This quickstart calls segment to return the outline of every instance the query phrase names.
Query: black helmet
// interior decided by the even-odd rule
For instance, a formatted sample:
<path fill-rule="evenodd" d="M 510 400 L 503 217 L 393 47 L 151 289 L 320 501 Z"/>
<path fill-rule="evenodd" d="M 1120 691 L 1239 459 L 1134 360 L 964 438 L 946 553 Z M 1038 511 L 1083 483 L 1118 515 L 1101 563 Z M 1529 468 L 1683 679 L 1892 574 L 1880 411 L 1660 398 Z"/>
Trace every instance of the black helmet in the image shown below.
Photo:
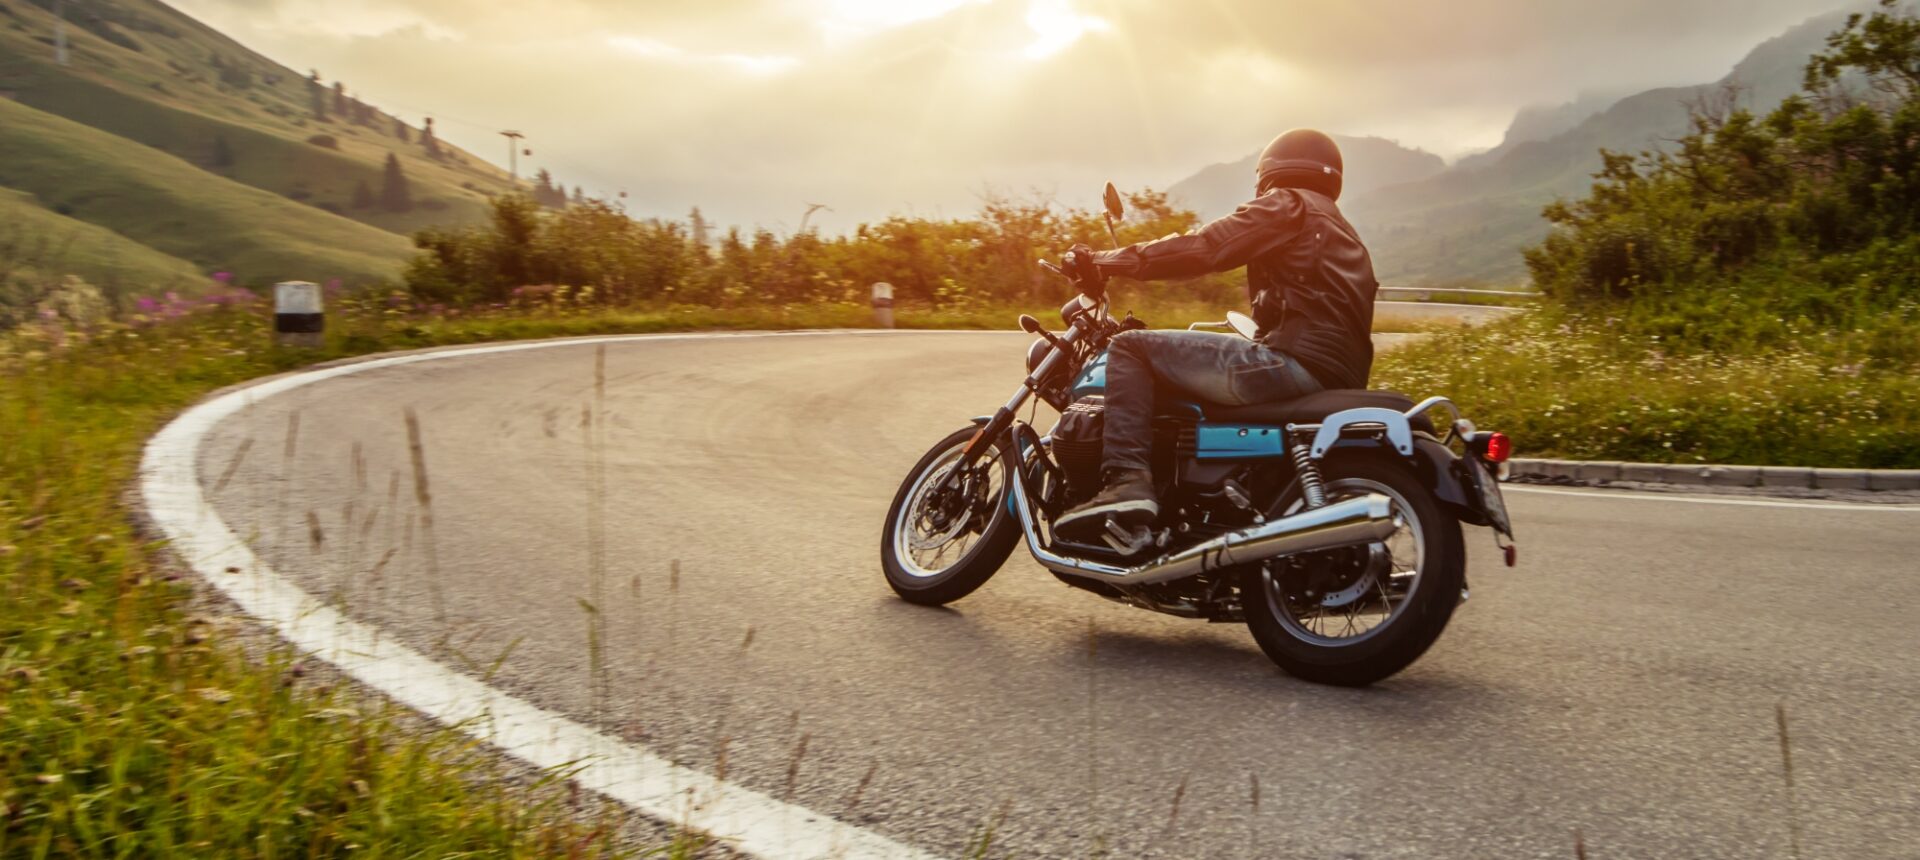
<path fill-rule="evenodd" d="M 1315 191 L 1337 200 L 1342 188 L 1343 160 L 1336 142 L 1324 133 L 1310 129 L 1294 129 L 1281 134 L 1266 146 L 1256 164 L 1257 181 L 1256 193 L 1263 193 L 1275 187 L 1301 188 Z"/>

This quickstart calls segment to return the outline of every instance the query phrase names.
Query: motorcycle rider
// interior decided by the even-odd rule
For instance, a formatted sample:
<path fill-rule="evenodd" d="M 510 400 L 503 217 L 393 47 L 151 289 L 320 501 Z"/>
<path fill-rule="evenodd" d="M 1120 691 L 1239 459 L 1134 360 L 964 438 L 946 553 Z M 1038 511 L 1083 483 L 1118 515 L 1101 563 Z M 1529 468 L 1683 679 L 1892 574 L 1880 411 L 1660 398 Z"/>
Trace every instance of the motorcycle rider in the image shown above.
<path fill-rule="evenodd" d="M 1247 266 L 1249 297 L 1258 331 L 1254 340 L 1222 333 L 1169 330 L 1130 330 L 1112 338 L 1107 366 L 1102 490 L 1090 500 L 1062 514 L 1053 531 L 1074 540 L 1098 541 L 1110 519 L 1127 531 L 1152 523 L 1160 511 L 1149 461 L 1156 388 L 1210 404 L 1243 405 L 1292 399 L 1323 389 L 1365 389 L 1373 357 L 1370 331 L 1377 285 L 1368 252 L 1336 205 L 1342 186 L 1343 161 L 1336 142 L 1322 132 L 1298 128 L 1278 136 L 1264 149 L 1256 165 L 1256 197 L 1233 212 L 1187 234 L 1103 252 L 1076 244 L 1062 263 L 1085 295 L 1100 297 L 1110 276 L 1149 280 L 1192 277 Z"/>

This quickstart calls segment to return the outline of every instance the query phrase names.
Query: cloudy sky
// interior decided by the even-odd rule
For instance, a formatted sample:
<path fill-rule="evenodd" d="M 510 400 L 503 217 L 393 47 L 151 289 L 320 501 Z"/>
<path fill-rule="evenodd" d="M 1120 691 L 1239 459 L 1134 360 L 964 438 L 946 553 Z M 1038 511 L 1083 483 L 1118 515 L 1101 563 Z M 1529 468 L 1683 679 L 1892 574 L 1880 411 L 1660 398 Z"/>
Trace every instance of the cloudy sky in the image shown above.
<path fill-rule="evenodd" d="M 431 112 L 446 136 L 482 155 L 504 159 L 503 127 L 524 131 L 536 165 L 598 193 L 624 190 L 639 213 L 681 217 L 695 204 L 720 221 L 791 231 L 809 202 L 830 205 L 814 222 L 833 232 L 893 212 L 960 215 L 973 211 L 986 190 L 1092 200 L 1102 180 L 1163 187 L 1207 164 L 1241 158 L 1280 130 L 1298 125 L 1391 138 L 1450 158 L 1494 145 L 1519 106 L 1563 102 L 1584 91 L 1624 92 L 1717 79 L 1757 43 L 1843 0 L 815 0 L 175 0 L 177 6 L 296 69 L 316 68 L 372 102 L 411 119 Z"/>

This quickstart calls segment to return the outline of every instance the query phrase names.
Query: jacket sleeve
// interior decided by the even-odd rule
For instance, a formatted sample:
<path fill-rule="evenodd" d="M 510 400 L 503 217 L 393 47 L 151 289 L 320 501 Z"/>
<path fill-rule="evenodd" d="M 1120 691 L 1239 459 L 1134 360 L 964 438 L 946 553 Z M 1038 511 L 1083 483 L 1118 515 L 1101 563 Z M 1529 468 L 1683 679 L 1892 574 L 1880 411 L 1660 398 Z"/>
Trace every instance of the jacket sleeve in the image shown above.
<path fill-rule="evenodd" d="M 1306 206 L 1292 189 L 1275 189 L 1241 206 L 1233 213 L 1208 223 L 1192 232 L 1115 250 L 1096 252 L 1094 262 L 1106 275 L 1148 280 L 1192 277 L 1214 272 L 1228 271 L 1247 264 L 1250 260 L 1300 237 L 1306 222 Z"/>

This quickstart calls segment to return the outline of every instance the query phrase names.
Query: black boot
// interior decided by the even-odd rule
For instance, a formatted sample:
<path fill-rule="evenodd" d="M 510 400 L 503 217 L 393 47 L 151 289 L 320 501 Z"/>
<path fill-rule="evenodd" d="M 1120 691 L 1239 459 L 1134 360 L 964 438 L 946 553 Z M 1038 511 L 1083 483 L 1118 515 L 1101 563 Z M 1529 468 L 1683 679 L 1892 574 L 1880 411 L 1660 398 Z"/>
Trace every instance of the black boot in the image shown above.
<path fill-rule="evenodd" d="M 1065 512 L 1054 522 L 1053 529 L 1056 534 L 1077 542 L 1098 543 L 1107 532 L 1106 523 L 1109 519 L 1128 530 L 1151 524 L 1158 517 L 1159 509 L 1151 471 L 1130 469 L 1107 469 L 1104 474 L 1104 489 L 1090 500 Z"/>

